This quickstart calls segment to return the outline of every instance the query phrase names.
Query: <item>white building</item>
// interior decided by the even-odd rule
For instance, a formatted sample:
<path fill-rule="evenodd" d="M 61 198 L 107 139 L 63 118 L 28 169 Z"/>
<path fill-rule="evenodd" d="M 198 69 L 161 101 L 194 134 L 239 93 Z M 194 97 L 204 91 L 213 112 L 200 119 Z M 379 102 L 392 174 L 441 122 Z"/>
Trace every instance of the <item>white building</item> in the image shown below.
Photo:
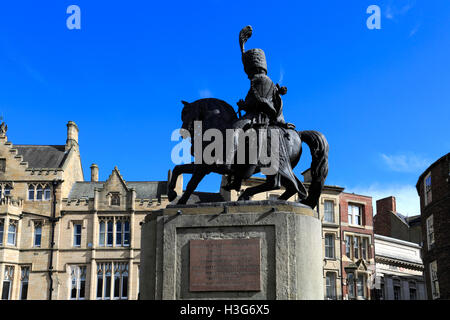
<path fill-rule="evenodd" d="M 420 254 L 421 248 L 418 244 L 376 234 L 374 236 L 376 271 L 376 280 L 375 287 L 377 290 L 379 299 L 390 300 L 423 300 L 427 299 L 426 290 L 423 274 L 424 268 Z"/>

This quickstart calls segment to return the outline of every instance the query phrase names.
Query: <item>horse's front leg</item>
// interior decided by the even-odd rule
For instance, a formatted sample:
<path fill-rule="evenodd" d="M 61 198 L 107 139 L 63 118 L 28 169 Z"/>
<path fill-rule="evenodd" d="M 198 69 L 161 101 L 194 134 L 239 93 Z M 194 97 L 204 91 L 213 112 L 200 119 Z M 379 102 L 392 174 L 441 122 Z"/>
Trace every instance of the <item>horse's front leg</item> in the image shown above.
<path fill-rule="evenodd" d="M 191 164 L 187 164 L 179 165 L 175 166 L 172 173 L 171 178 L 168 185 L 168 197 L 169 201 L 173 201 L 177 196 L 177 194 L 175 190 L 176 182 L 179 175 L 185 173 L 189 174 L 193 174 L 195 170 L 195 166 L 197 166 L 193 163 L 189 163 Z"/>
<path fill-rule="evenodd" d="M 177 203 L 178 204 L 186 204 L 190 196 L 195 190 L 200 182 L 209 172 L 203 168 L 201 169 L 196 168 L 198 169 L 194 172 L 192 177 L 188 183 L 185 191 Z"/>

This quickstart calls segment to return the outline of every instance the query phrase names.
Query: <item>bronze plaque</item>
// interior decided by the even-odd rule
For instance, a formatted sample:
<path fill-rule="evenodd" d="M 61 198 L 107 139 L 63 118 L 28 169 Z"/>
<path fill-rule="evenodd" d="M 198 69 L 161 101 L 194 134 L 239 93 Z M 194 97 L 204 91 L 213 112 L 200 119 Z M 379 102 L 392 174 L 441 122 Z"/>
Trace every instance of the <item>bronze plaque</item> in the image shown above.
<path fill-rule="evenodd" d="M 191 292 L 206 291 L 260 291 L 260 238 L 253 238 L 251 239 L 234 239 L 212 240 L 190 240 L 190 269 L 189 280 Z"/>

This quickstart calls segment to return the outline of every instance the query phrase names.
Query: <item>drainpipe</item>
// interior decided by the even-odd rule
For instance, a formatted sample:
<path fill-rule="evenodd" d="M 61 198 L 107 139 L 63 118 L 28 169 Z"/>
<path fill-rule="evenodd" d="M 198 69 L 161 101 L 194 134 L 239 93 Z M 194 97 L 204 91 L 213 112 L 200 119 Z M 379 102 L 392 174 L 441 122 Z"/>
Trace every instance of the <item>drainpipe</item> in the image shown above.
<path fill-rule="evenodd" d="M 55 243 L 54 239 L 55 237 L 55 230 L 56 222 L 60 219 L 56 217 L 56 207 L 57 203 L 56 196 L 56 189 L 64 180 L 53 180 L 52 183 L 53 186 L 52 191 L 52 205 L 51 218 L 49 219 L 51 223 L 51 235 L 50 233 L 51 239 L 50 245 L 49 262 L 48 272 L 49 278 L 49 285 L 48 300 L 52 300 L 53 284 L 53 255 Z"/>
<path fill-rule="evenodd" d="M 340 253 L 341 257 L 340 261 L 341 269 L 341 297 L 342 301 L 344 299 L 343 280 L 344 275 L 343 274 L 343 266 L 342 259 L 343 255 L 342 250 L 342 244 L 343 238 L 341 214 L 341 205 L 339 202 L 339 218 L 340 244 Z"/>

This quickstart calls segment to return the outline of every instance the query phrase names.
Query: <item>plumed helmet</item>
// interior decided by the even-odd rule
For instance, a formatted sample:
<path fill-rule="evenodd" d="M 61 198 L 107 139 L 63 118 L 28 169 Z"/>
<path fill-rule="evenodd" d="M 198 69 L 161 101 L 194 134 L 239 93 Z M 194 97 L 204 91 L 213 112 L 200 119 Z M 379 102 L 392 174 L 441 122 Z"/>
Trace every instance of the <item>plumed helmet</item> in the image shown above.
<path fill-rule="evenodd" d="M 262 68 L 267 74 L 267 66 L 265 54 L 262 49 L 252 49 L 245 51 L 244 45 L 251 36 L 252 34 L 252 26 L 246 26 L 240 31 L 239 36 L 239 42 L 242 55 L 242 59 L 244 67 L 244 69 L 247 74 L 256 68 Z"/>

